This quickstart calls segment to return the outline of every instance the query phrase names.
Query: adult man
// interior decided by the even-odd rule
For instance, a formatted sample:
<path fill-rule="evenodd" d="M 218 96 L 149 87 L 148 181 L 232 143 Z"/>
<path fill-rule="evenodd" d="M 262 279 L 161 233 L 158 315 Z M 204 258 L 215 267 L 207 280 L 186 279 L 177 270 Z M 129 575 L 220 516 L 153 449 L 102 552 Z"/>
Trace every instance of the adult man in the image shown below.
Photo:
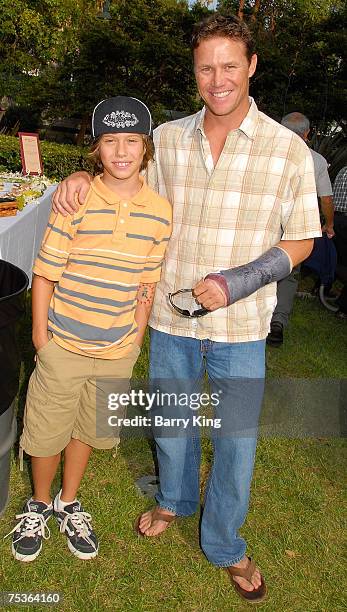
<path fill-rule="evenodd" d="M 337 302 L 339 307 L 339 310 L 336 315 L 339 319 L 347 319 L 347 166 L 344 166 L 339 172 L 335 180 L 333 194 L 335 210 L 335 241 L 338 257 L 338 266 L 340 266 L 341 278 L 343 277 L 344 286 Z"/>
<path fill-rule="evenodd" d="M 218 409 L 245 415 L 251 407 L 256 415 L 261 405 L 265 341 L 275 300 L 275 283 L 265 284 L 289 274 L 291 264 L 296 265 L 310 254 L 313 237 L 320 234 L 312 161 L 309 151 L 301 140 L 258 111 L 254 101 L 249 98 L 249 79 L 255 73 L 257 59 L 250 33 L 244 23 L 233 17 L 214 15 L 196 26 L 193 36 L 194 69 L 199 92 L 205 103 L 204 109 L 195 115 L 163 125 L 155 130 L 156 163 L 149 181 L 173 203 L 174 224 L 160 283 L 158 283 L 151 323 L 150 375 L 153 381 L 176 380 L 178 386 L 196 390 L 206 369 L 213 389 L 220 381 L 228 383 L 228 404 L 222 402 Z M 260 573 L 245 555 L 246 544 L 237 532 L 246 517 L 256 444 L 256 435 L 222 435 L 214 440 L 214 464 L 207 487 L 201 525 L 201 544 L 208 561 L 227 570 L 238 593 L 246 600 L 259 601 L 265 596 L 265 585 Z M 155 536 L 164 530 L 175 515 L 188 516 L 199 508 L 199 442 L 195 436 L 157 437 L 160 486 L 155 509 L 142 515 L 138 525 L 139 532 L 147 536 Z M 212 312 L 200 318 L 184 317 L 170 306 L 167 294 L 192 286 L 198 302 Z M 62 186 L 55 199 L 58 208 L 68 200 L 72 205 L 76 189 L 81 195 L 82 177 L 78 176 Z M 233 268 L 234 276 L 218 274 L 219 270 Z M 252 382 L 244 394 L 244 380 Z M 217 272 L 212 278 L 202 281 L 210 272 Z M 271 260 L 258 264 L 263 255 Z M 234 303 L 242 294 L 247 296 Z M 193 412 L 187 408 L 190 420 Z M 276 278 L 276 270 L 283 270 Z"/>
<path fill-rule="evenodd" d="M 283 345 L 283 330 L 287 326 L 298 284 L 298 275 L 301 267 L 297 266 L 289 276 L 279 282 L 277 286 L 277 304 L 271 320 L 270 332 L 267 337 L 267 344 L 277 347 Z M 334 208 L 332 196 L 332 188 L 328 172 L 328 164 L 324 157 L 312 149 L 310 149 L 314 165 L 314 171 L 317 193 L 319 200 L 320 209 L 324 217 L 324 223 L 322 231 L 326 232 L 329 238 L 334 237 Z M 307 143 L 310 130 L 310 123 L 308 118 L 304 115 L 298 112 L 292 112 L 282 118 L 281 124 L 297 134 Z"/>

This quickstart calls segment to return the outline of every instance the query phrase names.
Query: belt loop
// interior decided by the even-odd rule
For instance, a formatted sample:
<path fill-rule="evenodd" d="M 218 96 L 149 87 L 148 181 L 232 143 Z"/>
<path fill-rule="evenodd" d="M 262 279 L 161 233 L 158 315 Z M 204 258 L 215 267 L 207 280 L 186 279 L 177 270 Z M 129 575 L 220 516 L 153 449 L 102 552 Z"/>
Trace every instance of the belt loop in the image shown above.
<path fill-rule="evenodd" d="M 212 349 L 213 343 L 213 341 L 208 338 L 206 338 L 200 341 L 201 345 L 201 352 L 205 354 Z"/>

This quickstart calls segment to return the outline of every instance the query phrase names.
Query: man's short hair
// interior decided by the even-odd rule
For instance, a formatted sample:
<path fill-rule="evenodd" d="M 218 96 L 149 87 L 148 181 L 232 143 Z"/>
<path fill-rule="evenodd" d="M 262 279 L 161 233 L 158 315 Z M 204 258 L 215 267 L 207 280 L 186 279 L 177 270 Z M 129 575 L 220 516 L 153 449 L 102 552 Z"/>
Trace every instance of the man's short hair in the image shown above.
<path fill-rule="evenodd" d="M 246 24 L 242 20 L 235 16 L 229 16 L 229 17 L 219 14 L 215 14 L 202 20 L 194 26 L 191 42 L 191 46 L 192 50 L 196 49 L 200 44 L 204 40 L 216 37 L 223 37 L 243 42 L 245 46 L 248 61 L 250 62 L 253 54 L 254 54 L 254 40 L 250 31 Z"/>
<path fill-rule="evenodd" d="M 281 123 L 283 125 L 292 131 L 301 136 L 308 132 L 310 128 L 310 121 L 306 116 L 301 113 L 297 112 L 293 112 L 286 115 L 282 118 Z"/>

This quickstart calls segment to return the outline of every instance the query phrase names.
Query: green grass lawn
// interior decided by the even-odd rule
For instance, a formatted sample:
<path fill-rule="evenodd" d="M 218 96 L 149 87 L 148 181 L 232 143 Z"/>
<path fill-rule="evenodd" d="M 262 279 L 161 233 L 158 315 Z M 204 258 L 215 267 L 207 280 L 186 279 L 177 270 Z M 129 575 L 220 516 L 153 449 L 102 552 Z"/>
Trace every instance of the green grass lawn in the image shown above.
<path fill-rule="evenodd" d="M 151 449 L 146 440 L 124 440 L 117 453 L 94 451 L 79 496 L 93 516 L 93 523 L 100 540 L 100 554 L 94 561 L 82 562 L 69 553 L 64 539 L 51 519 L 51 536 L 39 558 L 30 564 L 19 563 L 12 558 L 9 539 L 2 543 L 0 565 L 1 590 L 20 591 L 59 591 L 65 596 L 59 609 L 71 612 L 96 610 L 149 612 L 154 611 L 243 611 L 250 607 L 239 600 L 229 584 L 227 575 L 209 564 L 198 546 L 198 515 L 174 524 L 158 539 L 138 539 L 132 528 L 136 515 L 153 504 L 136 490 L 134 480 L 144 474 L 155 473 Z M 345 474 L 345 444 L 341 438 L 322 437 L 299 439 L 264 437 L 259 440 L 249 513 L 242 532 L 249 545 L 249 552 L 261 567 L 269 588 L 268 598 L 260 607 L 269 612 L 335 612 L 346 609 L 343 593 L 345 570 L 342 553 Z M 337 320 L 314 301 L 297 300 L 282 349 L 267 348 L 267 372 L 273 378 L 339 379 L 347 377 L 347 359 L 346 324 Z M 27 465 L 22 474 L 13 461 L 10 505 L 0 524 L 0 538 L 14 526 L 14 516 L 31 493 Z M 19 404 L 22 409 L 27 378 L 33 365 L 28 320 L 21 333 L 26 358 Z M 211 449 L 208 441 L 203 442 L 202 489 L 211 463 Z M 136 367 L 136 376 L 146 375 L 148 359 L 147 344 Z"/>

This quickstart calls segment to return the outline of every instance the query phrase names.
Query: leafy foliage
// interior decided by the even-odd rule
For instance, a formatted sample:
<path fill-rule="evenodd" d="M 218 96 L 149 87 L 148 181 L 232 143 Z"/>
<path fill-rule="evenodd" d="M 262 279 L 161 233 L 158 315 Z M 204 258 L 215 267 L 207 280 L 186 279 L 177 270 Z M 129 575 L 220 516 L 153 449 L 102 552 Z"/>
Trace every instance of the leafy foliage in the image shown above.
<path fill-rule="evenodd" d="M 329 174 L 332 181 L 334 181 L 339 171 L 342 167 L 347 166 L 347 137 L 342 130 L 328 136 L 324 135 L 315 134 L 310 143 L 311 147 L 325 157 L 329 163 Z"/>
<path fill-rule="evenodd" d="M 302 112 L 308 116 L 313 127 L 323 129 L 336 123 L 342 126 L 346 126 L 346 64 L 343 50 L 347 47 L 347 37 L 345 28 L 347 13 L 346 4 L 339 1 L 326 0 L 318 2 L 311 0 L 264 0 L 257 2 L 246 0 L 243 9 L 244 19 L 252 29 L 255 37 L 259 61 L 257 71 L 254 77 L 251 92 L 262 110 L 278 120 L 285 114 L 294 111 Z M 240 2 L 233 0 L 219 0 L 220 11 L 227 14 L 239 12 Z"/>
<path fill-rule="evenodd" d="M 91 172 L 91 166 L 87 156 L 87 148 L 78 147 L 69 145 L 62 145 L 43 141 L 40 144 L 42 158 L 45 175 L 50 178 L 61 179 L 78 170 L 85 169 Z M 16 172 L 21 171 L 22 166 L 20 157 L 19 144 L 18 138 L 14 137 L 0 135 L 0 171 L 7 171 Z"/>
<path fill-rule="evenodd" d="M 163 109 L 192 110 L 196 109 L 196 93 L 188 43 L 195 16 L 204 13 L 203 9 L 190 11 L 186 3 L 173 0 L 135 0 L 131 3 L 121 0 L 110 5 L 110 19 L 101 19 L 96 7 L 98 3 L 85 0 L 48 0 L 44 2 L 21 0 L 6 0 L 0 12 L 0 32 L 3 36 L 4 43 L 0 56 L 2 61 L 0 71 L 0 95 L 12 96 L 18 104 L 26 105 L 30 99 L 31 109 L 44 109 L 45 120 L 60 115 L 89 117 L 93 106 L 104 97 L 126 93 L 143 99 L 149 104 L 157 122 L 164 120 Z"/>
<path fill-rule="evenodd" d="M 76 43 L 76 36 L 82 25 L 82 21 L 91 10 L 95 10 L 95 3 L 91 0 L 2 0 L 0 7 L 0 29 L 2 44 L 0 50 L 0 94 L 13 97 L 19 104 L 27 104 L 30 95 L 34 103 L 39 99 L 44 75 L 54 72 L 56 66 L 63 61 L 68 49 Z"/>
<path fill-rule="evenodd" d="M 102 17 L 102 0 L 3 0 L 0 7 L 0 96 L 6 96 L 18 106 L 28 109 L 26 123 L 34 123 L 36 115 L 47 121 L 63 117 L 77 117 L 82 120 L 78 141 L 82 142 L 90 117 L 91 110 L 101 98 L 126 93 L 145 100 L 150 107 L 156 123 L 166 120 L 165 109 L 174 109 L 188 113 L 196 111 L 200 104 L 191 67 L 189 40 L 193 24 L 210 12 L 201 0 L 192 5 L 184 0 L 110 0 L 107 20 Z M 346 24 L 347 8 L 341 0 L 219 0 L 219 11 L 229 14 L 240 14 L 254 31 L 259 59 L 259 66 L 252 80 L 251 92 L 262 110 L 276 119 L 293 110 L 305 112 L 314 127 L 325 133 L 336 124 L 346 129 L 346 65 L 343 52 L 347 45 Z"/>
<path fill-rule="evenodd" d="M 165 0 L 135 0 L 131 3 L 122 0 L 110 5 L 111 19 L 101 20 L 95 15 L 90 16 L 80 34 L 79 45 L 69 50 L 56 72 L 56 90 L 53 97 L 54 110 L 59 106 L 65 114 L 71 109 L 78 114 L 89 114 L 94 105 L 102 98 L 119 94 L 133 95 L 142 99 L 151 107 L 157 122 L 164 120 L 163 109 L 167 107 L 179 110 L 194 109 L 196 104 L 196 92 L 193 74 L 189 67 L 191 62 L 188 41 L 193 22 L 193 17 L 185 3 L 179 4 Z"/>

